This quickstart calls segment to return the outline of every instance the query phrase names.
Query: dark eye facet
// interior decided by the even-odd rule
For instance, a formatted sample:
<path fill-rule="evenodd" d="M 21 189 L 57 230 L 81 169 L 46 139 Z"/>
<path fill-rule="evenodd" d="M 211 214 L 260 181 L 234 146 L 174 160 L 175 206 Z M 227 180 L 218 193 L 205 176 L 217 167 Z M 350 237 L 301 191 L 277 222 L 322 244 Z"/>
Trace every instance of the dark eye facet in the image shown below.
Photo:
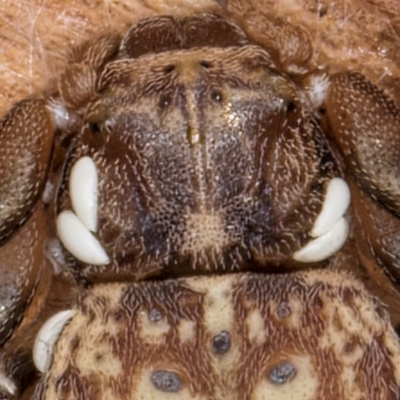
<path fill-rule="evenodd" d="M 163 71 L 164 71 L 165 74 L 169 74 L 173 72 L 176 68 L 175 65 L 171 64 L 166 66 L 165 66 Z"/>
<path fill-rule="evenodd" d="M 175 372 L 165 371 L 154 371 L 151 376 L 151 380 L 154 386 L 159 390 L 163 392 L 168 392 L 172 393 L 177 392 L 181 389 L 182 384 L 179 376 Z"/>
<path fill-rule="evenodd" d="M 221 103 L 223 100 L 223 95 L 221 91 L 219 90 L 213 90 L 210 96 L 213 101 L 217 103 Z"/>
<path fill-rule="evenodd" d="M 221 333 L 213 337 L 212 342 L 212 346 L 215 354 L 224 354 L 230 349 L 231 345 L 231 338 L 229 332 L 225 331 L 222 331 Z"/>
<path fill-rule="evenodd" d="M 154 323 L 158 322 L 162 319 L 162 315 L 160 311 L 158 309 L 152 308 L 149 312 L 149 320 Z"/>
<path fill-rule="evenodd" d="M 287 105 L 287 112 L 290 113 L 296 110 L 296 104 L 292 102 L 289 102 Z"/>
<path fill-rule="evenodd" d="M 172 96 L 169 94 L 166 93 L 161 95 L 159 101 L 159 105 L 160 109 L 165 109 L 169 107 L 172 102 Z"/>
<path fill-rule="evenodd" d="M 291 315 L 291 311 L 290 306 L 288 303 L 283 301 L 283 302 L 280 303 L 277 309 L 277 313 L 280 318 L 286 318 L 290 316 Z"/>
<path fill-rule="evenodd" d="M 100 133 L 100 126 L 96 123 L 92 122 L 90 123 L 89 124 L 89 128 L 91 132 L 96 133 L 94 134 Z"/>
<path fill-rule="evenodd" d="M 269 380 L 273 383 L 278 385 L 282 385 L 290 381 L 294 378 L 297 373 L 296 369 L 291 363 L 287 362 L 282 362 L 271 369 L 269 375 Z"/>
<path fill-rule="evenodd" d="M 205 69 L 210 69 L 212 66 L 210 62 L 206 61 L 200 61 L 200 66 L 204 68 Z"/>

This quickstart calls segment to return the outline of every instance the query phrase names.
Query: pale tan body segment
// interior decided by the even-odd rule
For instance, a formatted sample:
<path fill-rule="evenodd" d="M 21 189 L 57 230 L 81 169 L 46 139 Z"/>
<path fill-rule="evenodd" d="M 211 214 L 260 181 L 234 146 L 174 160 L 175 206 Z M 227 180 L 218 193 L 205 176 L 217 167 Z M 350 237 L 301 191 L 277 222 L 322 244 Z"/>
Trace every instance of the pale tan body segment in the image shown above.
<path fill-rule="evenodd" d="M 98 285 L 87 292 L 76 314 L 65 329 L 55 348 L 53 365 L 33 399 L 130 399 L 263 400 L 271 399 L 288 400 L 294 398 L 304 400 L 331 399 L 343 400 L 380 399 L 398 399 L 400 354 L 397 337 L 390 325 L 387 313 L 378 302 L 367 293 L 361 284 L 348 276 L 335 273 L 326 273 L 323 278 L 316 272 L 278 276 L 256 275 L 248 274 L 190 278 L 158 283 Z M 169 376 L 169 380 L 157 380 L 157 375 Z M 100 302 L 108 307 L 99 307 Z"/>

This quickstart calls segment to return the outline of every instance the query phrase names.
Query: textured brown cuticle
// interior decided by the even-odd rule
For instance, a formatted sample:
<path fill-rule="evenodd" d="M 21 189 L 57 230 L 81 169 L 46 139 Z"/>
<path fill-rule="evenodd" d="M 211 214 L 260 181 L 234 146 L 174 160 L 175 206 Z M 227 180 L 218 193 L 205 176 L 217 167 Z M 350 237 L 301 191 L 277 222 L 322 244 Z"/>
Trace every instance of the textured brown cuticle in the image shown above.
<path fill-rule="evenodd" d="M 328 65 L 316 67 L 308 29 L 257 11 L 243 8 L 242 20 L 209 13 L 145 18 L 122 32 L 107 31 L 72 48 L 64 71 L 45 93 L 17 103 L 0 122 L 0 398 L 8 400 L 189 400 L 395 400 L 400 392 L 400 345 L 391 323 L 400 324 L 399 259 L 399 108 L 388 96 L 357 72 L 332 73 Z M 325 192 L 335 177 L 349 181 L 353 207 L 337 217 L 351 225 L 349 239 L 338 253 L 305 263 L 295 256 L 309 243 L 320 239 L 312 232 L 328 197 Z M 77 311 L 48 350 L 48 363 L 33 365 L 31 349 L 41 325 L 60 310 Z M 95 227 L 87 227 L 74 201 L 79 179 L 72 172 L 83 159 L 80 171 L 87 181 L 96 180 L 93 193 L 86 196 L 97 203 Z M 60 222 L 67 214 L 84 227 L 83 231 L 65 232 Z M 221 5 L 237 17 L 241 12 L 234 0 Z M 69 234 L 85 241 L 83 254 L 78 244 L 69 245 Z M 101 263 L 89 250 L 92 244 L 106 256 Z"/>
<path fill-rule="evenodd" d="M 86 59 L 79 65 L 92 71 L 86 81 L 84 72 L 76 78 L 97 89 L 92 94 L 88 91 L 81 131 L 70 155 L 70 164 L 83 156 L 90 156 L 95 162 L 99 175 L 99 226 L 98 237 L 112 259 L 110 266 L 77 265 L 75 272 L 91 282 L 126 279 L 139 280 L 155 276 L 164 277 L 197 273 L 262 269 L 266 271 L 284 265 L 293 268 L 291 255 L 309 239 L 308 233 L 321 207 L 324 188 L 329 180 L 339 173 L 322 132 L 301 103 L 301 93 L 296 86 L 283 72 L 279 73 L 269 53 L 261 47 L 250 43 L 238 27 L 218 16 L 205 14 L 186 18 L 156 17 L 137 23 L 122 39 L 119 52 L 99 70 L 94 70 Z M 57 208 L 58 212 L 71 207 L 66 182 L 59 193 Z M 207 35 L 203 35 L 201 47 L 196 30 L 200 25 Z M 92 73 L 98 76 L 96 85 L 91 85 Z M 66 98 L 61 92 L 62 100 L 68 104 L 73 93 Z M 77 102 L 73 113 L 82 114 Z M 75 96 L 86 98 L 81 92 L 81 86 Z"/>

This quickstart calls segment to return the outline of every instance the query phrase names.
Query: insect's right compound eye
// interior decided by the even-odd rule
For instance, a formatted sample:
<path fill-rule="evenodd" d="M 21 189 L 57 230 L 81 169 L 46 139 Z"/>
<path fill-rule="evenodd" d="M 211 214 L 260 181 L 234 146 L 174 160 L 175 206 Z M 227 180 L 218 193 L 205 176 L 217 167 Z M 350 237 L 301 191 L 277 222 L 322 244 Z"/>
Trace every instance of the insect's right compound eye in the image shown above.
<path fill-rule="evenodd" d="M 269 381 L 274 384 L 278 385 L 282 385 L 294 379 L 297 373 L 296 369 L 292 363 L 288 362 L 282 362 L 271 369 L 268 376 Z"/>

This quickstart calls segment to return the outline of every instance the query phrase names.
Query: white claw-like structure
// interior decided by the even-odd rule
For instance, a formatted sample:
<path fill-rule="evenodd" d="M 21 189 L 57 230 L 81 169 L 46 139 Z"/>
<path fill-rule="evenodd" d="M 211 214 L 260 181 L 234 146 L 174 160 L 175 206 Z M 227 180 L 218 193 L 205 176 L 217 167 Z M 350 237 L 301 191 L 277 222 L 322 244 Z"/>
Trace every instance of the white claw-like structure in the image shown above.
<path fill-rule="evenodd" d="M 73 209 L 80 220 L 90 231 L 95 232 L 97 229 L 97 188 L 98 184 L 97 169 L 95 164 L 91 157 L 86 156 L 79 159 L 74 165 L 71 170 L 69 185 L 70 195 Z"/>
<path fill-rule="evenodd" d="M 327 186 L 324 202 L 321 211 L 316 220 L 310 233 L 310 235 L 313 239 L 302 248 L 293 254 L 293 258 L 297 261 L 307 263 L 318 262 L 328 258 L 335 254 L 344 244 L 348 236 L 349 228 L 348 223 L 344 216 L 350 203 L 351 196 L 348 184 L 341 178 L 337 177 L 330 180 Z"/>
<path fill-rule="evenodd" d="M 110 260 L 107 254 L 97 239 L 73 212 L 65 209 L 57 218 L 57 229 L 60 240 L 68 251 L 79 260 L 85 263 L 93 265 L 105 265 L 109 264 Z"/>
<path fill-rule="evenodd" d="M 36 367 L 40 372 L 45 373 L 49 370 L 53 359 L 54 347 L 62 331 L 66 325 L 77 312 L 74 310 L 66 310 L 56 314 L 46 321 L 39 331 L 36 337 L 33 350 L 33 360 Z"/>
<path fill-rule="evenodd" d="M 348 236 L 349 228 L 348 223 L 344 217 L 341 217 L 329 231 L 307 243 L 308 244 L 293 254 L 293 258 L 297 261 L 307 263 L 322 261 L 334 255 L 344 244 Z"/>
<path fill-rule="evenodd" d="M 350 203 L 350 191 L 346 182 L 341 178 L 332 178 L 328 184 L 324 202 L 321 213 L 318 216 L 310 233 L 312 237 L 316 238 L 329 231 L 335 224 L 345 213 Z"/>

